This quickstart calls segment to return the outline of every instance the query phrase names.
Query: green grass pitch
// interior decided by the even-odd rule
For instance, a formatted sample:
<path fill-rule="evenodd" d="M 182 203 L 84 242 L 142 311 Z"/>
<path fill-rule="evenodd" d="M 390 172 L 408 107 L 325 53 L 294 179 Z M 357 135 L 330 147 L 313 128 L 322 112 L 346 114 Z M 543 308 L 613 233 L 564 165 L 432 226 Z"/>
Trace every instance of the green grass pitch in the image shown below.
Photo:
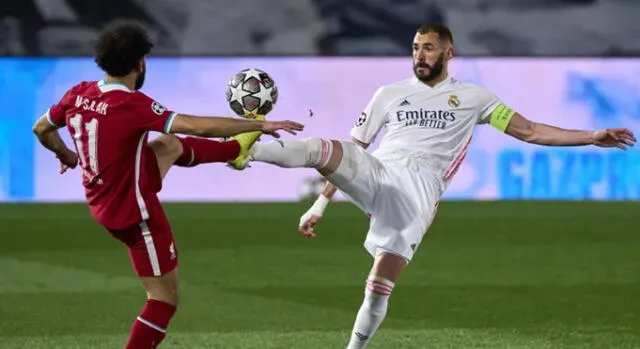
<path fill-rule="evenodd" d="M 640 348 L 640 203 L 516 202 L 443 202 L 433 226 L 392 294 L 388 315 L 369 348 L 599 348 Z M 372 260 L 361 247 L 368 221 L 366 217 L 349 203 L 332 203 L 314 241 L 298 235 L 295 225 L 309 203 L 286 204 L 165 204 L 176 237 L 181 257 L 182 302 L 162 348 L 344 348 L 362 296 L 364 281 Z M 130 267 L 125 249 L 92 222 L 85 205 L 0 205 L 0 348 L 122 348 L 131 323 L 142 305 L 145 296 Z"/>

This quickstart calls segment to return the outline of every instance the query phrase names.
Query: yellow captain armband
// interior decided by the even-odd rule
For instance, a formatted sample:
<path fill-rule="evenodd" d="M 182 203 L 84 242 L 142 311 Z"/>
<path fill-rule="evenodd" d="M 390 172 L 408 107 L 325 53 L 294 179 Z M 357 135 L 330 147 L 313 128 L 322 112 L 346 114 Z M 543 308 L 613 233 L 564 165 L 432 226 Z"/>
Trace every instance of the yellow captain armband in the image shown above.
<path fill-rule="evenodd" d="M 515 111 L 501 103 L 494 109 L 490 116 L 489 123 L 492 126 L 502 132 L 505 132 L 509 123 L 511 119 L 515 113 Z"/>

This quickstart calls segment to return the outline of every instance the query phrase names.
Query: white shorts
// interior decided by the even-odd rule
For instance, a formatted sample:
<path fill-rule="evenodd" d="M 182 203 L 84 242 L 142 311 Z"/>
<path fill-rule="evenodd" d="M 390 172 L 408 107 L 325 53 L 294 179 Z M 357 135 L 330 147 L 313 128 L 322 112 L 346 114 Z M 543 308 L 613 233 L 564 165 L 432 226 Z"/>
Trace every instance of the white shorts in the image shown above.
<path fill-rule="evenodd" d="M 408 158 L 392 161 L 382 161 L 354 143 L 342 141 L 343 159 L 337 170 L 329 176 L 329 181 L 335 185 L 356 205 L 371 216 L 370 226 L 364 245 L 368 252 L 374 257 L 381 252 L 390 252 L 401 256 L 407 260 L 411 260 L 433 220 L 441 194 L 440 184 L 435 176 L 420 169 L 412 159 Z"/>

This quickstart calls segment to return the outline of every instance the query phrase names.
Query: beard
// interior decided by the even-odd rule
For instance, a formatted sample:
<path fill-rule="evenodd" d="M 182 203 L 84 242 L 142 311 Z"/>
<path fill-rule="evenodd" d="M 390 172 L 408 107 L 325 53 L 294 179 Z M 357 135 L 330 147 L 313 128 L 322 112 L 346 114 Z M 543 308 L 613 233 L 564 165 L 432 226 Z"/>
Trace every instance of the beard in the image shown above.
<path fill-rule="evenodd" d="M 135 90 L 137 90 L 141 89 L 144 84 L 146 71 L 146 67 L 145 69 L 143 69 L 141 73 L 136 77 L 135 86 L 134 85 Z"/>
<path fill-rule="evenodd" d="M 431 82 L 436 79 L 441 75 L 444 68 L 444 53 L 442 53 L 437 60 L 432 66 L 426 63 L 415 63 L 413 68 L 415 76 L 421 81 L 425 83 Z M 418 68 L 423 68 L 429 69 L 428 75 L 423 75 L 418 72 Z"/>

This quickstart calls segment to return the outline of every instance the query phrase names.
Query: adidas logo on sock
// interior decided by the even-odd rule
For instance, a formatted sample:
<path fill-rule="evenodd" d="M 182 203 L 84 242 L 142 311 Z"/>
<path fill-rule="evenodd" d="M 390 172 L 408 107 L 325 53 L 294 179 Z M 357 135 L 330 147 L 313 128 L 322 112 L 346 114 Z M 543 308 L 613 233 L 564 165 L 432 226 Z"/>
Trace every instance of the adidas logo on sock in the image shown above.
<path fill-rule="evenodd" d="M 362 341 L 366 341 L 369 337 L 359 332 L 356 332 L 355 334 L 358 338 L 358 339 Z"/>

